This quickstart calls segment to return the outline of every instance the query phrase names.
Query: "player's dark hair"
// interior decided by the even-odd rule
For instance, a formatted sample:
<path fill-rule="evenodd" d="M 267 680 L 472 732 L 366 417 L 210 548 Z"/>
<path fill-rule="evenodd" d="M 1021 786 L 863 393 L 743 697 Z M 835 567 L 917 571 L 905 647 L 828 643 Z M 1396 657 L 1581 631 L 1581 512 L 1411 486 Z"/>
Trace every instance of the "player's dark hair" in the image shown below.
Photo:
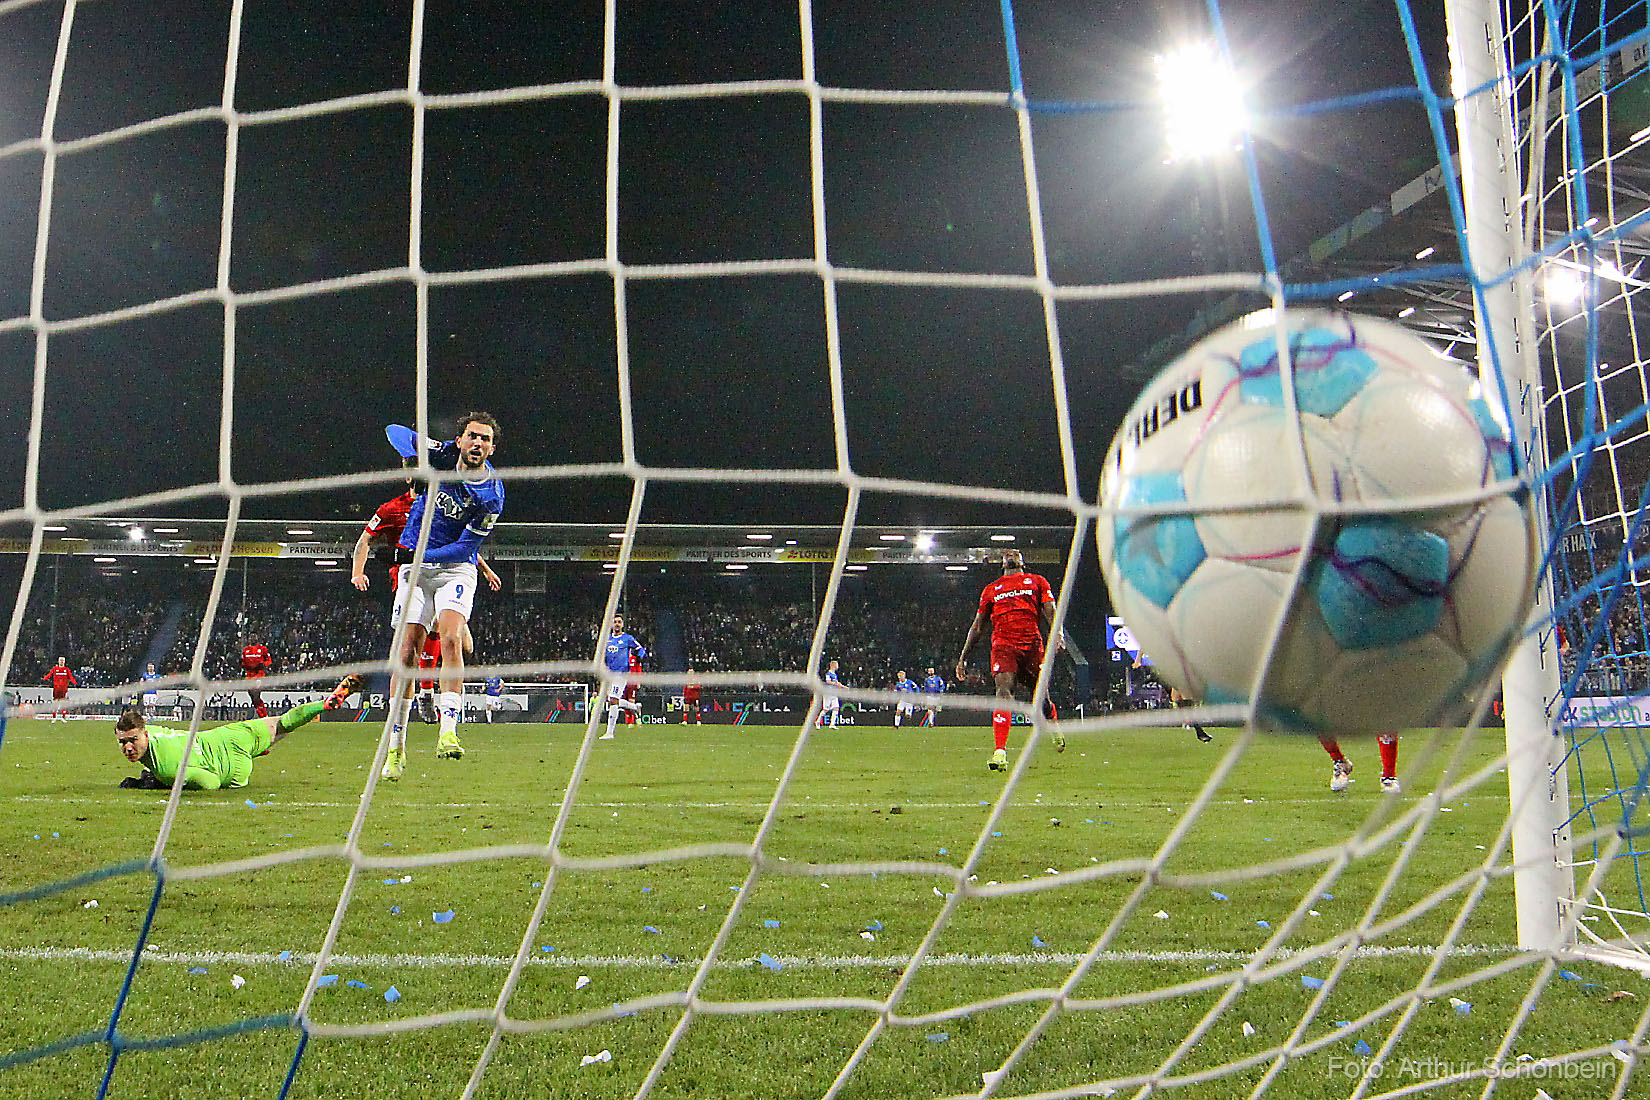
<path fill-rule="evenodd" d="M 478 422 L 486 425 L 492 430 L 494 447 L 498 445 L 500 438 L 500 429 L 497 419 L 490 413 L 483 411 L 472 411 L 457 418 L 455 426 L 455 438 L 463 433 L 467 426 L 473 422 Z"/>
<path fill-rule="evenodd" d="M 115 728 L 117 732 L 125 732 L 146 726 L 145 716 L 141 708 L 126 708 L 121 714 L 117 720 Z"/>

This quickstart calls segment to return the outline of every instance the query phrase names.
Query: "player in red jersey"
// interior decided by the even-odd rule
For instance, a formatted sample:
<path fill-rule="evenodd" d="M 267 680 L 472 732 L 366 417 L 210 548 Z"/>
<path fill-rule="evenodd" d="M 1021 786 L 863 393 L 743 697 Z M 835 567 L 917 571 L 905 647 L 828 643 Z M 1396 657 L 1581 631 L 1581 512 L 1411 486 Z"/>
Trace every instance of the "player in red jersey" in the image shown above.
<path fill-rule="evenodd" d="M 383 546 L 394 547 L 398 542 L 406 524 L 408 513 L 417 494 L 410 487 L 403 493 L 379 506 L 366 523 L 353 549 L 351 582 L 358 590 L 367 591 L 370 584 L 365 568 L 368 556 L 375 542 Z M 398 579 L 398 566 L 389 564 L 390 592 L 395 592 Z"/>
<path fill-rule="evenodd" d="M 1381 766 L 1380 786 L 1383 792 L 1401 793 L 1401 785 L 1396 775 L 1397 749 L 1397 731 L 1386 731 L 1377 736 Z M 1326 735 L 1319 735 L 1319 741 L 1332 760 L 1333 766 L 1330 790 L 1337 793 L 1345 791 L 1350 783 L 1353 764 L 1343 753 L 1336 738 Z"/>
<path fill-rule="evenodd" d="M 624 689 L 622 696 L 627 702 L 633 704 L 633 708 L 622 709 L 621 720 L 626 724 L 634 724 L 638 721 L 639 707 L 634 707 L 638 686 L 637 682 L 630 682 Z M 629 654 L 629 672 L 637 673 L 641 671 L 641 659 L 633 648 Z"/>
<path fill-rule="evenodd" d="M 66 662 L 65 656 L 58 656 L 53 667 L 46 672 L 41 681 L 51 683 L 53 698 L 53 707 L 51 720 L 67 721 L 67 693 L 70 686 L 80 686 Z"/>
<path fill-rule="evenodd" d="M 683 687 L 683 724 L 701 724 L 700 702 L 701 685 L 690 681 Z M 691 666 L 686 669 L 687 674 L 691 677 L 695 671 Z"/>
<path fill-rule="evenodd" d="M 989 621 L 991 629 L 990 665 L 997 698 L 1013 700 L 1017 684 L 1034 691 L 1045 653 L 1044 639 L 1053 626 L 1054 595 L 1046 578 L 1024 571 L 1023 557 L 1017 549 L 1003 552 L 1003 576 L 985 586 L 955 668 L 956 680 L 965 681 L 970 677 L 966 665 L 970 651 Z M 993 771 L 1007 768 L 1006 746 L 1010 725 L 1010 712 L 1000 709 L 993 712 L 994 751 L 987 766 Z M 1058 732 L 1052 737 L 1056 751 L 1064 752 L 1065 740 Z M 1044 714 L 1050 719 L 1057 717 L 1052 704 L 1045 701 Z"/>
<path fill-rule="evenodd" d="M 248 643 L 243 648 L 241 663 L 244 677 L 248 679 L 262 678 L 271 670 L 273 665 L 271 653 L 268 647 L 258 642 L 255 636 L 247 634 Z M 268 710 L 262 699 L 261 691 L 252 689 L 249 685 L 248 691 L 256 717 L 263 718 L 268 717 Z"/>

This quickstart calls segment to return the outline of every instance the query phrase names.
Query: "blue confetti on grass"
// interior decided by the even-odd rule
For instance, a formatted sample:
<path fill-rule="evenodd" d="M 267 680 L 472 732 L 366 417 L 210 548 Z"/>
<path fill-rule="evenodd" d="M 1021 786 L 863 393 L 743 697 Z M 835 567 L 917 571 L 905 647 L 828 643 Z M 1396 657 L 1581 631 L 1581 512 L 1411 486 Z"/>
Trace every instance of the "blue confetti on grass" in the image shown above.
<path fill-rule="evenodd" d="M 662 934 L 658 928 L 654 926 L 648 925 L 643 928 L 644 932 L 652 934 Z"/>
<path fill-rule="evenodd" d="M 277 961 L 285 962 L 291 960 L 293 956 L 292 950 L 282 950 L 277 957 Z"/>
<path fill-rule="evenodd" d="M 401 912 L 401 908 L 398 906 L 391 906 L 389 912 L 393 915 L 397 915 Z"/>
<path fill-rule="evenodd" d="M 337 983 L 339 979 L 339 975 L 335 974 L 323 975 L 316 983 L 317 988 L 328 987 Z"/>
<path fill-rule="evenodd" d="M 385 885 L 395 885 L 400 881 L 395 878 L 387 878 L 381 881 Z"/>
<path fill-rule="evenodd" d="M 768 928 L 780 928 L 780 920 L 769 918 L 771 919 L 764 919 L 764 926 Z"/>
<path fill-rule="evenodd" d="M 782 970 L 783 964 L 776 959 L 765 953 L 758 955 L 758 962 L 763 966 L 771 970 Z"/>
<path fill-rule="evenodd" d="M 1217 891 L 1211 891 L 1211 897 L 1220 901 L 1228 901 L 1229 897 L 1226 895 Z"/>
<path fill-rule="evenodd" d="M 384 1000 L 388 1003 L 395 1003 L 401 999 L 402 995 L 398 989 L 392 985 L 383 994 Z"/>
<path fill-rule="evenodd" d="M 455 918 L 455 911 L 450 909 L 443 912 L 432 912 L 432 922 L 439 924 L 444 924 L 449 923 Z"/>
<path fill-rule="evenodd" d="M 1263 920 L 1257 920 L 1257 926 L 1263 929 L 1270 929 L 1271 925 L 1269 921 Z"/>
<path fill-rule="evenodd" d="M 1358 1040 L 1353 1048 L 1354 1053 L 1361 1055 L 1368 1055 L 1372 1053 L 1372 1049 L 1368 1043 L 1363 1040 Z"/>
<path fill-rule="evenodd" d="M 250 799 L 246 799 L 245 804 L 250 808 L 258 809 L 258 804 Z"/>
<path fill-rule="evenodd" d="M 1557 974 L 1561 979 L 1578 981 L 1581 980 L 1581 976 L 1573 971 L 1560 969 Z"/>
<path fill-rule="evenodd" d="M 875 919 L 865 927 L 865 930 L 874 932 L 884 930 L 884 925 L 879 919 Z"/>
<path fill-rule="evenodd" d="M 1301 980 L 1304 987 L 1308 989 L 1322 989 L 1326 983 L 1324 979 L 1306 975 L 1302 975 Z"/>
<path fill-rule="evenodd" d="M 1470 1014 L 1472 1007 L 1470 1002 L 1461 1001 L 1460 1003 L 1453 1005 L 1454 1011 L 1459 1014 L 1465 1015 Z"/>
<path fill-rule="evenodd" d="M 346 985 L 351 988 L 370 990 L 371 986 L 360 980 L 347 980 Z"/>
<path fill-rule="evenodd" d="M 539 888 L 543 886 L 543 882 L 533 882 L 529 885 L 533 888 Z"/>
<path fill-rule="evenodd" d="M 1031 945 L 1035 948 L 1047 947 L 1046 942 L 1041 939 L 1038 935 L 1034 934 L 1031 939 Z"/>
<path fill-rule="evenodd" d="M 554 953 L 557 949 L 553 946 L 549 945 L 541 945 L 540 950 L 545 953 Z"/>
<path fill-rule="evenodd" d="M 653 887 L 649 886 L 645 886 L 641 888 L 641 892 L 647 893 L 652 892 Z"/>
<path fill-rule="evenodd" d="M 943 847 L 938 849 L 938 855 L 945 855 L 949 854 L 948 849 Z"/>
<path fill-rule="evenodd" d="M 992 831 L 990 835 L 993 837 L 1000 837 L 1003 835 L 1001 831 Z"/>
<path fill-rule="evenodd" d="M 188 973 L 192 975 L 203 975 L 208 972 L 206 967 L 202 966 L 190 967 Z"/>
<path fill-rule="evenodd" d="M 60 838 L 60 833 L 54 832 L 51 834 L 53 838 Z"/>
<path fill-rule="evenodd" d="M 928 1034 L 925 1039 L 930 1043 L 943 1043 L 949 1041 L 950 1037 L 948 1033 L 942 1032 Z"/>

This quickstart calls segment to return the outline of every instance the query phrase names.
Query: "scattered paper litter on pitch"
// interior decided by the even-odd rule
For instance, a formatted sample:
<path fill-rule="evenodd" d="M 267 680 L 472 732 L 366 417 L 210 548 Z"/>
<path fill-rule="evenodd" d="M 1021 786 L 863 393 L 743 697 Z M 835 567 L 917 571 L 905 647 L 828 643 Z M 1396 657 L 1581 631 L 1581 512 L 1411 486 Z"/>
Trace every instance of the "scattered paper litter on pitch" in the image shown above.
<path fill-rule="evenodd" d="M 1570 980 L 1581 980 L 1581 976 L 1573 971 L 1562 969 L 1558 971 L 1558 975 L 1561 979 Z"/>
<path fill-rule="evenodd" d="M 404 884 L 412 882 L 412 876 L 409 874 L 403 876 L 399 879 L 400 883 Z"/>
<path fill-rule="evenodd" d="M 1610 1045 L 1610 1052 L 1612 1056 L 1625 1063 L 1631 1061 L 1631 1045 L 1626 1039 L 1616 1039 Z"/>
<path fill-rule="evenodd" d="M 250 799 L 246 799 L 245 804 L 250 808 L 258 809 L 258 804 Z"/>
<path fill-rule="evenodd" d="M 100 903 L 95 899 L 89 899 L 82 903 L 82 909 L 89 909 L 98 908 Z"/>
<path fill-rule="evenodd" d="M 1154 915 L 1155 918 L 1160 919 L 1168 919 L 1169 915 L 1165 910 L 1159 910 Z"/>
<path fill-rule="evenodd" d="M 1308 989 L 1320 989 L 1324 987 L 1325 983 L 1325 979 L 1306 975 L 1302 975 L 1301 980 L 1304 987 Z"/>
<path fill-rule="evenodd" d="M 398 915 L 401 911 L 400 906 L 391 906 L 389 912 L 393 915 Z"/>
<path fill-rule="evenodd" d="M 658 928 L 654 926 L 648 925 L 643 928 L 644 932 L 652 934 L 662 934 Z"/>
<path fill-rule="evenodd" d="M 1257 920 L 1257 927 L 1264 929 L 1270 929 L 1271 925 L 1269 921 L 1265 920 Z"/>
<path fill-rule="evenodd" d="M 237 990 L 241 989 L 246 983 L 246 979 L 242 976 L 238 974 L 232 974 L 230 981 L 231 987 Z"/>
<path fill-rule="evenodd" d="M 1256 1029 L 1250 1022 L 1244 1021 L 1241 1028 L 1241 1032 L 1244 1037 L 1253 1037 L 1256 1033 Z"/>
<path fill-rule="evenodd" d="M 763 966 L 772 970 L 779 970 L 783 968 L 783 964 L 779 961 L 766 953 L 761 953 L 758 957 L 758 962 Z"/>
<path fill-rule="evenodd" d="M 776 919 L 764 919 L 764 926 L 768 928 L 780 928 L 780 921 Z"/>
<path fill-rule="evenodd" d="M 554 953 L 557 949 L 553 946 L 549 945 L 541 945 L 540 950 L 545 953 Z"/>
<path fill-rule="evenodd" d="M 398 884 L 399 880 L 395 878 L 387 878 L 383 880 L 383 884 L 388 885 L 393 885 Z"/>
<path fill-rule="evenodd" d="M 1229 897 L 1226 895 L 1217 891 L 1211 891 L 1211 897 L 1220 901 L 1228 901 Z"/>
<path fill-rule="evenodd" d="M 870 941 L 875 941 L 876 938 L 873 932 L 867 931 L 861 931 L 859 934 L 861 938 Z"/>
<path fill-rule="evenodd" d="M 450 923 L 455 918 L 455 911 L 450 909 L 444 912 L 432 912 L 432 922 L 440 924 Z"/>
<path fill-rule="evenodd" d="M 1033 934 L 1031 941 L 1031 945 L 1035 948 L 1047 947 L 1046 942 L 1041 939 L 1039 935 Z"/>
<path fill-rule="evenodd" d="M 333 985 L 339 981 L 339 975 L 335 974 L 330 974 L 321 976 L 316 983 L 317 988 L 326 987 Z"/>
<path fill-rule="evenodd" d="M 581 990 L 590 984 L 591 978 L 587 975 L 579 975 L 575 982 L 575 990 Z"/>
<path fill-rule="evenodd" d="M 1636 999 L 1636 995 L 1628 991 L 1622 990 L 1618 990 L 1604 997 L 1603 1000 L 1607 1003 L 1611 1003 L 1631 999 Z"/>
<path fill-rule="evenodd" d="M 292 951 L 288 950 L 282 950 L 277 956 L 277 961 L 285 962 L 286 961 L 290 961 L 293 955 Z"/>
<path fill-rule="evenodd" d="M 930 1043 L 941 1043 L 949 1041 L 950 1037 L 948 1033 L 944 1032 L 939 1032 L 926 1035 L 926 1040 Z"/>
<path fill-rule="evenodd" d="M 383 994 L 384 1000 L 388 1003 L 395 1003 L 401 999 L 402 995 L 398 989 L 392 985 Z"/>
<path fill-rule="evenodd" d="M 351 988 L 366 990 L 370 990 L 371 986 L 363 981 L 351 979 L 347 981 L 346 985 Z"/>
<path fill-rule="evenodd" d="M 612 1055 L 609 1049 L 604 1049 L 593 1055 L 586 1055 L 581 1058 L 581 1067 L 590 1065 L 596 1063 L 608 1063 L 612 1061 Z"/>
<path fill-rule="evenodd" d="M 1354 1053 L 1361 1055 L 1368 1055 L 1372 1053 L 1372 1048 L 1365 1040 L 1358 1040 L 1353 1047 Z"/>
<path fill-rule="evenodd" d="M 192 975 L 203 975 L 207 973 L 207 968 L 203 966 L 189 967 L 188 973 Z"/>
<path fill-rule="evenodd" d="M 1470 1014 L 1472 1006 L 1471 1003 L 1465 1001 L 1459 998 L 1451 997 L 1448 1002 L 1457 1014 Z"/>

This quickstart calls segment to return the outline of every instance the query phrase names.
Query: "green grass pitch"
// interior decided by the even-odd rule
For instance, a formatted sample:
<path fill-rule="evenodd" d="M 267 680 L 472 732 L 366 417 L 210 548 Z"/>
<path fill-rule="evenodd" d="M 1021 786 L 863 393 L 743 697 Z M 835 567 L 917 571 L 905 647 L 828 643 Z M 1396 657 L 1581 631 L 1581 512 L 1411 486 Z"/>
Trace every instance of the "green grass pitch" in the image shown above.
<path fill-rule="evenodd" d="M 1415 987 L 1466 898 L 1507 813 L 1503 775 L 1450 799 L 1418 841 L 1401 816 L 1423 806 L 1460 735 L 1405 737 L 1406 793 L 1383 799 L 1374 742 L 1348 743 L 1357 767 L 1351 792 L 1330 794 L 1327 759 L 1312 739 L 1257 738 L 1160 866 L 1193 882 L 1153 882 L 1120 919 L 1143 874 L 1117 865 L 1156 857 L 1236 734 L 1202 745 L 1181 728 L 1075 732 L 1064 755 L 1040 745 L 993 830 L 983 829 L 1008 777 L 986 770 L 989 729 L 848 727 L 812 733 L 763 844 L 765 867 L 696 994 L 702 1005 L 651 1092 L 660 1098 L 821 1096 L 879 1018 L 866 1004 L 753 1012 L 754 1002 L 819 998 L 887 999 L 956 883 L 933 869 L 854 873 L 818 865 L 927 863 L 960 867 L 983 837 L 975 887 L 1050 886 L 962 900 L 898 1003 L 900 1017 L 868 1046 L 842 1097 L 939 1097 L 978 1092 L 1109 927 L 1108 945 L 1069 992 L 1082 1006 L 1059 1014 L 997 1088 L 1012 1096 L 1154 1071 L 1221 998 L 1225 982 L 1311 897 L 1287 949 L 1322 943 L 1366 918 L 1411 917 L 1351 961 L 1298 1038 L 1308 1044 Z M 695 844 L 753 844 L 798 739 L 794 727 L 622 726 L 618 741 L 593 743 L 560 849 L 567 858 L 631 860 L 620 868 L 559 867 L 519 855 L 360 871 L 311 1019 L 318 1025 L 372 1025 L 493 1007 L 548 875 L 554 888 L 507 1015 L 541 1027 L 501 1039 L 478 1097 L 633 1097 L 684 1012 L 675 1002 L 581 1024 L 586 1015 L 689 989 L 752 868 L 737 853 L 640 863 L 631 857 Z M 118 1028 L 124 1043 L 225 1028 L 227 1038 L 122 1051 L 107 1091 L 113 1098 L 277 1097 L 300 1036 L 292 1027 L 235 1031 L 243 1022 L 295 1010 L 347 877 L 348 862 L 329 855 L 167 883 Z M 379 784 L 359 841 L 365 857 L 405 857 L 547 842 L 580 748 L 582 725 L 464 726 L 465 759 L 436 761 L 433 728 L 414 725 L 406 780 Z M 9 854 L 0 894 L 21 892 L 152 853 L 166 793 L 115 789 L 126 773 L 108 722 L 9 723 L 0 755 L 0 835 Z M 0 908 L 0 1059 L 107 1028 L 156 880 L 145 870 Z M 314 723 L 261 759 L 248 789 L 185 794 L 164 854 L 173 871 L 342 843 L 355 816 L 380 728 L 375 724 Z M 461 1022 L 384 1034 L 311 1037 L 291 1086 L 292 1097 L 455 1098 L 488 1041 L 490 1023 Z M 1417 1005 L 1376 1092 L 1492 1059 L 1541 967 L 1531 963 Z M 1574 965 L 1581 980 L 1551 980 L 1511 1048 L 1540 1058 L 1632 1035 L 1648 997 L 1604 999 L 1642 980 L 1607 967 Z M 1300 979 L 1332 976 L 1329 958 L 1246 988 L 1189 1047 L 1174 1072 L 1193 1074 L 1283 1047 L 1320 993 Z M 1268 1094 L 1295 1098 L 1350 1095 L 1360 1039 L 1379 1049 L 1401 1010 L 1287 1061 Z M 107 1043 L 95 1042 L 0 1069 L 0 1096 L 94 1097 L 110 1058 Z M 1441 982 L 1512 959 L 1512 881 L 1493 877 L 1458 938 L 1474 952 L 1445 962 Z M 1263 1059 L 1181 1095 L 1247 1096 L 1272 1063 Z M 1335 847 L 1367 824 L 1375 840 L 1314 896 Z M 1560 1093 L 1552 1080 L 1504 1082 L 1496 1095 L 1605 1095 L 1599 1077 Z M 1459 770 L 1471 773 L 1501 752 L 1499 730 L 1465 741 Z M 1481 1081 L 1442 1088 L 1438 1096 L 1481 1096 Z M 1060 883 L 1056 876 L 1110 866 L 1116 873 Z M 1409 865 L 1394 885 L 1385 879 L 1409 842 Z M 1412 908 L 1449 883 L 1442 902 L 1421 913 Z M 1600 1076 L 1620 1065 L 1606 1055 L 1586 1063 Z"/>

